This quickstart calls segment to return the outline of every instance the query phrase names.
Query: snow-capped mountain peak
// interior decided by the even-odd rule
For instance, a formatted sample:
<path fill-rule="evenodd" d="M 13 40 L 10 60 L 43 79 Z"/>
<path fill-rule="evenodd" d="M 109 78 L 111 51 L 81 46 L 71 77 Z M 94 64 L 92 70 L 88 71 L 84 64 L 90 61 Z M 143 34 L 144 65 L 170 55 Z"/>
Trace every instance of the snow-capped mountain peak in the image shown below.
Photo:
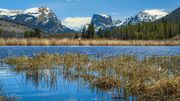
<path fill-rule="evenodd" d="M 104 28 L 109 28 L 113 26 L 113 21 L 111 16 L 110 15 L 102 14 L 94 14 L 92 18 L 92 21 L 91 21 L 94 25 L 97 31 L 99 28 L 106 29 Z"/>
<path fill-rule="evenodd" d="M 108 18 L 112 16 L 106 14 L 100 13 L 102 14 L 95 14 L 106 18 Z"/>
<path fill-rule="evenodd" d="M 78 32 L 83 31 L 81 30 L 85 27 L 86 28 L 88 28 L 88 25 L 92 22 L 94 25 L 96 31 L 100 30 L 99 29 L 99 28 L 104 29 L 108 28 L 117 27 L 121 26 L 123 22 L 121 20 L 117 19 L 115 19 L 113 20 L 111 16 L 106 14 L 94 14 L 93 17 L 70 17 L 66 18 L 62 21 L 62 25 L 63 24 L 72 29 L 77 31 Z"/>
<path fill-rule="evenodd" d="M 39 13 L 39 9 L 41 8 L 35 7 L 34 8 L 30 8 L 25 10 L 24 13 L 27 14 L 35 13 Z"/>
<path fill-rule="evenodd" d="M 53 13 L 52 10 L 46 7 L 42 7 L 38 8 L 39 7 L 33 7 L 35 8 L 26 9 L 23 13 L 23 14 L 27 14 L 32 15 L 38 17 L 43 14 L 46 15 Z"/>
<path fill-rule="evenodd" d="M 4 9 L 0 9 L 0 15 L 15 16 L 14 15 L 20 14 L 24 11 L 20 10 L 12 10 Z"/>
<path fill-rule="evenodd" d="M 46 14 L 47 15 L 53 13 L 52 10 L 46 7 L 41 7 L 37 8 L 39 7 L 33 7 L 35 8 L 31 8 L 24 10 L 12 10 L 4 9 L 0 9 L 0 15 L 13 16 L 21 14 L 28 14 L 33 16 L 38 17 L 42 14 Z"/>
<path fill-rule="evenodd" d="M 56 17 L 55 13 L 50 9 L 46 7 L 36 7 L 32 8 L 24 10 L 14 10 L 0 9 L 0 18 L 19 23 L 27 26 L 33 28 L 38 28 L 43 31 L 47 33 L 53 34 L 69 32 L 74 32 L 74 31 L 62 25 L 60 20 Z"/>
<path fill-rule="evenodd" d="M 121 26 L 123 23 L 123 21 L 119 19 L 114 19 L 113 22 L 114 26 L 117 27 Z"/>
<path fill-rule="evenodd" d="M 132 17 L 128 18 L 124 21 L 123 25 L 131 24 L 135 24 L 143 22 L 150 22 L 155 21 L 169 14 L 167 13 L 169 12 L 167 12 L 163 10 L 156 9 L 153 9 L 149 10 L 145 10 L 141 12 L 140 12 L 136 15 Z"/>

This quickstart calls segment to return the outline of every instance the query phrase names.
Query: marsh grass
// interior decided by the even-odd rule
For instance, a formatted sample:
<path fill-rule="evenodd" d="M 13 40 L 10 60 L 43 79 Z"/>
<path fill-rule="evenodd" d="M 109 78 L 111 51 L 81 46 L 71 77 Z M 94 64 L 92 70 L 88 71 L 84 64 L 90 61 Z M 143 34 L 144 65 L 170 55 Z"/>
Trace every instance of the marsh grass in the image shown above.
<path fill-rule="evenodd" d="M 163 101 L 167 100 L 176 101 L 174 100 L 179 101 L 180 99 L 180 78 L 178 75 L 177 77 L 169 78 L 163 78 L 159 80 L 152 85 L 148 86 L 145 90 L 144 96 L 140 96 L 142 97 L 139 99 L 143 99 L 145 98 L 150 100 L 153 101 L 156 99 L 156 100 Z M 146 93 L 147 92 L 149 93 Z"/>
<path fill-rule="evenodd" d="M 32 81 L 38 86 L 38 83 L 43 81 L 52 87 L 56 85 L 58 76 L 63 75 L 63 78 L 68 81 L 77 81 L 82 80 L 81 84 L 89 86 L 92 90 L 111 91 L 113 92 L 112 98 L 121 99 L 128 99 L 129 96 L 133 96 L 135 100 L 157 100 L 162 101 L 167 100 L 171 101 L 179 100 L 180 96 L 180 64 L 179 66 L 180 57 L 179 55 L 175 56 L 169 56 L 155 57 L 157 56 L 149 57 L 144 57 L 143 59 L 139 59 L 135 56 L 124 55 L 99 59 L 95 58 L 82 54 L 73 54 L 69 53 L 67 54 L 39 54 L 32 57 L 22 57 L 8 58 L 4 60 L 4 62 L 15 67 L 14 71 L 21 72 L 25 72 L 27 78 Z M 55 69 L 54 71 L 54 67 L 58 67 Z"/>
<path fill-rule="evenodd" d="M 89 46 L 178 46 L 180 45 L 180 41 L 178 40 L 112 40 L 100 39 L 88 40 L 70 39 L 66 39 L 48 38 L 32 38 L 22 39 L 14 38 L 6 39 L 0 38 L 0 46 L 32 46 L 36 45 L 43 46 L 51 46 L 55 45 L 64 46 L 71 45 L 84 46 L 88 45 Z"/>

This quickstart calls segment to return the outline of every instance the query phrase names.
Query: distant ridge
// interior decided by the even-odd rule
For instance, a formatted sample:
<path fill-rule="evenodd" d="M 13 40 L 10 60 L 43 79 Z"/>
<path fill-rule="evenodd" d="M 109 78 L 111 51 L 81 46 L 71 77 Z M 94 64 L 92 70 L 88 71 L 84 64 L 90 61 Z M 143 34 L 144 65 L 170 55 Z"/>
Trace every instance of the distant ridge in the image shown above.
<path fill-rule="evenodd" d="M 51 34 L 57 34 L 62 33 L 75 32 L 75 31 L 70 29 L 65 26 L 62 25 L 60 20 L 57 17 L 54 12 L 50 9 L 46 7 L 42 7 L 38 8 L 39 7 L 36 7 L 32 8 L 24 10 L 14 10 L 0 9 L 0 18 L 15 22 L 20 24 L 25 25 L 32 28 L 38 28 L 44 32 Z"/>
<path fill-rule="evenodd" d="M 151 9 L 149 10 L 145 10 L 138 13 L 134 16 L 126 19 L 123 23 L 123 25 L 133 24 L 137 24 L 143 22 L 152 22 L 157 20 L 169 14 L 167 13 L 169 12 L 167 12 L 163 10 L 155 9 Z"/>

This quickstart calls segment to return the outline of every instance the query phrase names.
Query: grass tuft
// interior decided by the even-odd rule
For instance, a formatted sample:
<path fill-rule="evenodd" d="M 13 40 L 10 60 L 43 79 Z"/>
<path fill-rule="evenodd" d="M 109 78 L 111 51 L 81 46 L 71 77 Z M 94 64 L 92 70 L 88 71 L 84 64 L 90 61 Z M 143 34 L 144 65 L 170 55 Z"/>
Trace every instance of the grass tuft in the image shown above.
<path fill-rule="evenodd" d="M 90 86 L 92 90 L 95 89 L 105 91 L 115 91 L 119 94 L 113 98 L 126 98 L 129 96 L 135 96 L 137 100 L 158 100 L 162 101 L 167 100 L 179 100 L 180 96 L 180 68 L 179 63 L 180 57 L 179 55 L 175 56 L 147 57 L 141 60 L 134 56 L 125 55 L 100 59 L 93 58 L 87 55 L 81 54 L 70 54 L 72 53 L 64 54 L 47 54 L 43 53 L 30 57 L 21 57 L 9 58 L 5 59 L 5 63 L 6 63 L 15 67 L 14 71 L 21 72 L 25 72 L 27 78 L 33 81 L 36 85 L 45 79 L 45 81 L 52 81 L 47 83 L 51 83 L 49 85 L 56 85 L 59 75 L 63 76 L 64 79 L 70 81 L 77 81 L 82 80 L 81 84 L 82 83 Z M 55 66 L 58 68 L 54 71 Z"/>
<path fill-rule="evenodd" d="M 115 46 L 180 46 L 180 41 L 178 40 L 110 40 L 100 39 L 88 40 L 70 39 L 66 39 L 48 38 L 30 38 L 24 39 L 12 38 L 6 39 L 0 38 L 0 46 L 32 46 L 36 45 L 41 46 L 51 46 L 55 45 L 62 46 L 68 46 L 72 45 L 83 46 Z"/>

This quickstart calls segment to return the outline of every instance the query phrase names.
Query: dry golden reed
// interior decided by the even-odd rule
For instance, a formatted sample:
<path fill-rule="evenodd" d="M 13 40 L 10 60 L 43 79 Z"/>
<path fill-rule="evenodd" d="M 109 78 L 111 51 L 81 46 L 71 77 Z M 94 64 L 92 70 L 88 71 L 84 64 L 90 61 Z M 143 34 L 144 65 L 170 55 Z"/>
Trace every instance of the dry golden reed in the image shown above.
<path fill-rule="evenodd" d="M 130 45 L 135 46 L 180 46 L 180 40 L 115 40 L 97 39 L 89 40 L 71 39 L 67 39 L 43 38 L 30 38 L 24 39 L 12 38 L 8 38 L 6 39 L 0 38 L 0 46 L 32 46 L 36 45 L 41 46 L 50 46 L 57 45 L 62 46 L 69 45 L 86 46 L 132 46 Z"/>
<path fill-rule="evenodd" d="M 41 78 L 47 79 L 47 73 L 40 72 L 40 70 L 45 71 L 50 71 L 50 78 L 53 77 L 53 81 L 56 81 L 55 75 L 57 76 L 56 72 L 51 72 L 51 67 L 58 66 L 62 74 L 64 79 L 71 81 L 77 80 L 79 79 L 83 80 L 83 85 L 89 85 L 91 89 L 95 89 L 103 91 L 112 91 L 112 92 L 116 91 L 118 95 L 114 95 L 113 99 L 114 98 L 122 98 L 126 99 L 130 96 L 135 96 L 134 100 L 135 99 L 142 101 L 148 100 L 152 101 L 156 100 L 157 101 L 175 101 L 179 100 L 180 94 L 180 65 L 179 67 L 180 55 L 174 56 L 167 56 L 155 57 L 157 56 L 149 57 L 145 57 L 141 60 L 135 56 L 127 55 L 123 55 L 114 57 L 110 57 L 99 59 L 93 58 L 87 55 L 81 54 L 46 54 L 42 53 L 31 57 L 25 57 L 27 56 L 22 57 L 8 58 L 3 61 L 15 67 L 15 72 L 21 72 L 21 71 L 25 72 L 28 78 L 34 78 L 35 82 L 37 83 L 41 81 L 40 77 Z"/>

